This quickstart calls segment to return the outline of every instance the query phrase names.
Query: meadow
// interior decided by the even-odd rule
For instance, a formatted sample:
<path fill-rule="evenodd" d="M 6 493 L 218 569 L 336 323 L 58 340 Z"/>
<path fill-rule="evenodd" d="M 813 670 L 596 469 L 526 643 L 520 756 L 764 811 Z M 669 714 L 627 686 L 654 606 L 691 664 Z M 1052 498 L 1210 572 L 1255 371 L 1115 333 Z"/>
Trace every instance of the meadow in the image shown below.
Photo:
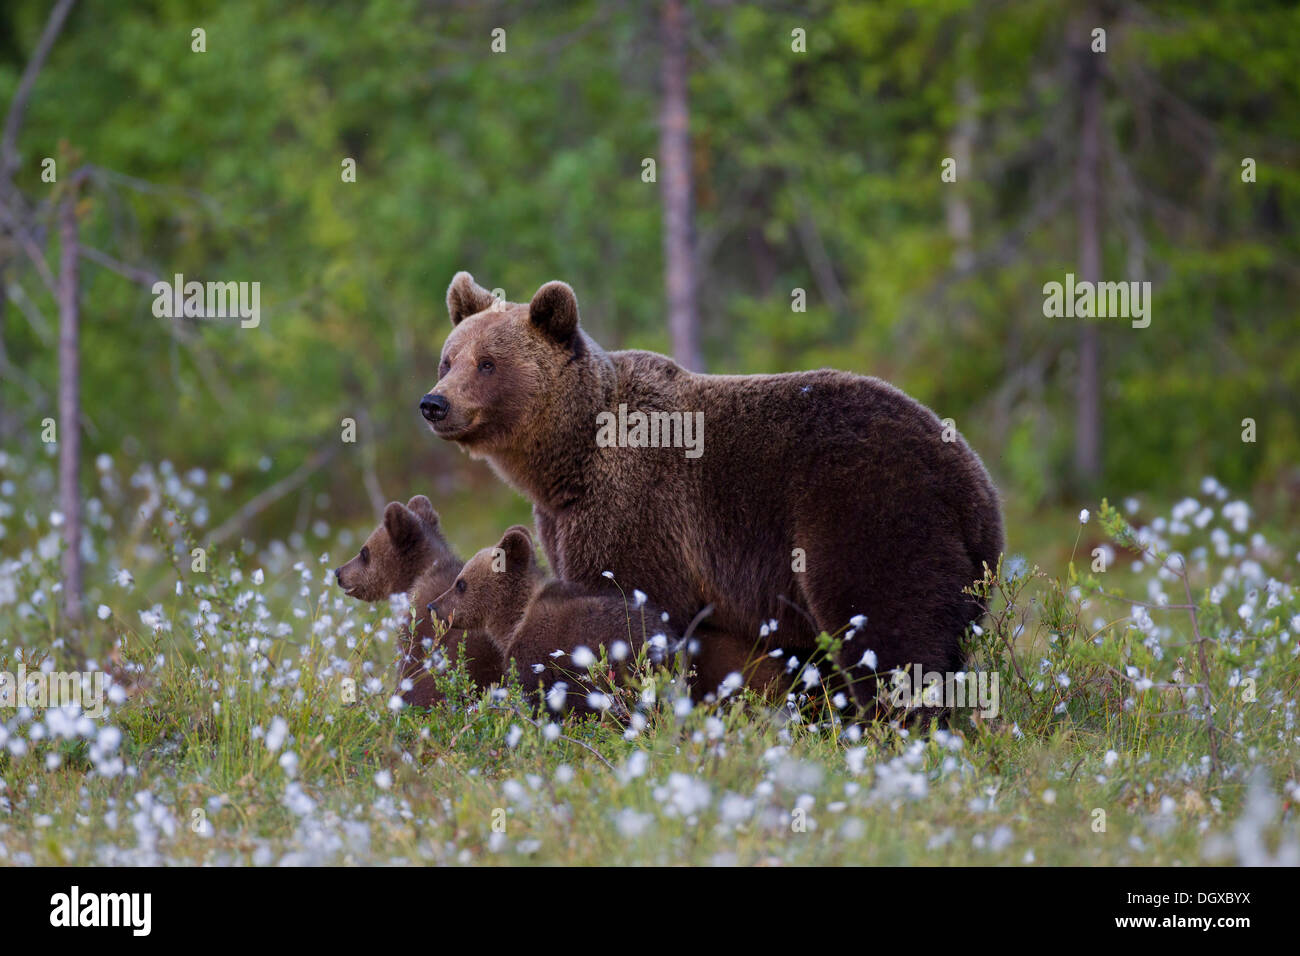
<path fill-rule="evenodd" d="M 88 510 L 88 625 L 74 633 L 59 624 L 61 516 L 49 510 L 54 456 L 2 454 L 0 466 L 0 673 L 101 671 L 110 675 L 103 714 L 93 719 L 73 708 L 0 708 L 0 864 L 1085 864 L 1300 864 L 1300 727 L 1300 596 L 1293 585 L 1300 545 L 1295 533 L 1262 523 L 1249 504 L 1209 477 L 1171 503 L 1122 497 L 1032 531 L 1012 514 L 1007 559 L 979 588 L 990 614 L 968 637 L 972 671 L 998 687 L 996 713 L 961 707 L 944 726 L 854 719 L 842 696 L 826 691 L 827 663 L 793 662 L 797 692 L 774 703 L 735 688 L 715 703 L 692 704 L 675 661 L 639 667 L 637 684 L 618 693 L 601 717 L 557 719 L 512 688 L 480 694 L 454 669 L 438 677 L 449 698 L 435 709 L 405 708 L 395 694 L 395 641 L 409 611 L 400 595 L 386 608 L 349 601 L 333 581 L 332 568 L 352 555 L 369 527 L 335 528 L 319 517 L 306 533 L 223 552 L 204 548 L 212 501 L 228 487 L 223 475 L 98 457 Z"/>

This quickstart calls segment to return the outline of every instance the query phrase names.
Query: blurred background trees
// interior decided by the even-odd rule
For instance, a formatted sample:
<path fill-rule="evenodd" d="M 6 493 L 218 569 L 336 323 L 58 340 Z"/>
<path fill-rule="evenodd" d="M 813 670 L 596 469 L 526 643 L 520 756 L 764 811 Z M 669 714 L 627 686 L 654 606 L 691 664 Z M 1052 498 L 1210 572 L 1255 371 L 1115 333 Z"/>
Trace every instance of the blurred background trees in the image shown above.
<path fill-rule="evenodd" d="M 551 277 L 575 286 L 588 330 L 604 345 L 674 351 L 717 372 L 771 372 L 829 365 L 888 378 L 955 422 L 989 464 L 1007 499 L 1013 548 L 1030 514 L 1089 494 L 1183 493 L 1190 478 L 1210 473 L 1274 510 L 1294 507 L 1300 451 L 1300 345 L 1298 330 L 1300 15 L 1293 3 L 1202 0 L 1166 3 L 822 0 L 804 5 L 717 2 L 437 3 L 403 0 L 326 4 L 277 0 L 187 2 L 78 2 L 33 87 L 0 203 L 27 218 L 52 272 L 57 269 L 59 188 L 80 167 L 81 423 L 87 462 L 100 452 L 228 473 L 234 482 L 213 522 L 226 536 L 300 533 L 318 518 L 364 524 L 381 501 L 423 492 L 457 509 L 465 549 L 528 509 L 485 470 L 426 433 L 415 406 L 433 379 L 447 325 L 443 291 L 457 268 L 521 301 Z M 42 418 L 58 416 L 57 302 L 14 230 L 0 223 L 0 436 L 7 451 L 38 453 Z M 1151 327 L 1043 317 L 1043 283 L 1096 273 L 1103 279 L 1154 283 Z M 261 282 L 261 326 L 154 317 L 147 279 Z M 0 8 L 0 102 L 7 111 L 50 14 L 50 2 L 13 0 Z M 357 445 L 339 445 L 342 418 L 358 421 Z M 58 159 L 59 183 L 41 181 L 44 158 Z M 1257 422 L 1257 442 L 1241 441 L 1244 418 Z M 657 160 L 657 182 L 643 181 L 644 159 Z M 192 51 L 193 29 L 205 30 L 206 53 Z M 343 160 L 356 160 L 356 182 L 342 179 Z M 684 242 L 689 261 L 667 268 Z"/>

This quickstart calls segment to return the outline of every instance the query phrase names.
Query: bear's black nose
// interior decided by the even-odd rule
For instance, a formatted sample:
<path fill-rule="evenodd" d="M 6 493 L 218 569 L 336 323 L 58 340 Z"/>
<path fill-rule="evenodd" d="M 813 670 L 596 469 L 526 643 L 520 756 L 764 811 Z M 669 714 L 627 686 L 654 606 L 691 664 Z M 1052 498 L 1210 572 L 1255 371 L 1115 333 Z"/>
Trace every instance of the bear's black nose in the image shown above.
<path fill-rule="evenodd" d="M 420 403 L 420 409 L 424 417 L 431 422 L 440 421 L 445 418 L 449 410 L 449 402 L 443 396 L 435 394 L 425 394 Z"/>
<path fill-rule="evenodd" d="M 340 586 L 344 586 L 343 585 L 341 574 L 341 568 L 335 569 L 336 580 Z"/>

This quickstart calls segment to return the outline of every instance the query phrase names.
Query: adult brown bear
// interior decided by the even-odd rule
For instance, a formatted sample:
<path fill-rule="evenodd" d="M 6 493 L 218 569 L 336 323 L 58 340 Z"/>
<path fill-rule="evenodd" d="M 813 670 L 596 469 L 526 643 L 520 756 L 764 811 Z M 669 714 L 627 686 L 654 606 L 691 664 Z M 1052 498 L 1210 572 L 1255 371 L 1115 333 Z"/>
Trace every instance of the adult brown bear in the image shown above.
<path fill-rule="evenodd" d="M 926 408 L 882 380 L 831 370 L 772 375 L 732 376 L 694 374 L 655 352 L 602 350 L 580 327 L 577 298 L 565 282 L 547 282 L 526 305 L 498 301 L 463 271 L 451 283 L 447 299 L 453 329 L 443 345 L 437 384 L 419 404 L 435 434 L 488 461 L 497 474 L 532 500 L 537 529 L 553 572 L 562 579 L 597 587 L 608 570 L 626 588 L 639 588 L 668 611 L 673 627 L 683 630 L 702 607 L 713 605 L 710 627 L 755 642 L 762 631 L 785 648 L 808 653 L 819 630 L 847 637 L 840 658 L 863 706 L 875 696 L 874 672 L 915 664 L 940 673 L 961 668 L 960 637 L 981 610 L 963 590 L 997 562 L 1004 543 L 998 495 L 977 455 Z"/>

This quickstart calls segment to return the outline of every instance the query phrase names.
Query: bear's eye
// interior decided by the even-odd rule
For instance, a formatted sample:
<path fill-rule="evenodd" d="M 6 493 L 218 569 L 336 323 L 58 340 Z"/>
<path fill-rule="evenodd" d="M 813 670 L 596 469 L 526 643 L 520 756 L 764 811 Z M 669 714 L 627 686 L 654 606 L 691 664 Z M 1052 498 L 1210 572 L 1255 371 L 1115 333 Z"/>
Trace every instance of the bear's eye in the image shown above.
<path fill-rule="evenodd" d="M 363 562 L 364 563 L 368 563 L 370 559 L 370 554 L 368 546 L 363 546 L 360 552 L 360 556 Z"/>
<path fill-rule="evenodd" d="M 456 581 L 455 586 L 458 592 L 463 593 L 466 589 L 466 583 L 462 578 Z"/>
<path fill-rule="evenodd" d="M 442 359 L 439 369 L 439 377 L 443 376 L 449 371 L 450 363 L 447 358 Z"/>
<path fill-rule="evenodd" d="M 480 372 L 489 373 L 494 369 L 494 363 L 489 359 L 484 359 L 479 362 L 478 369 Z"/>

